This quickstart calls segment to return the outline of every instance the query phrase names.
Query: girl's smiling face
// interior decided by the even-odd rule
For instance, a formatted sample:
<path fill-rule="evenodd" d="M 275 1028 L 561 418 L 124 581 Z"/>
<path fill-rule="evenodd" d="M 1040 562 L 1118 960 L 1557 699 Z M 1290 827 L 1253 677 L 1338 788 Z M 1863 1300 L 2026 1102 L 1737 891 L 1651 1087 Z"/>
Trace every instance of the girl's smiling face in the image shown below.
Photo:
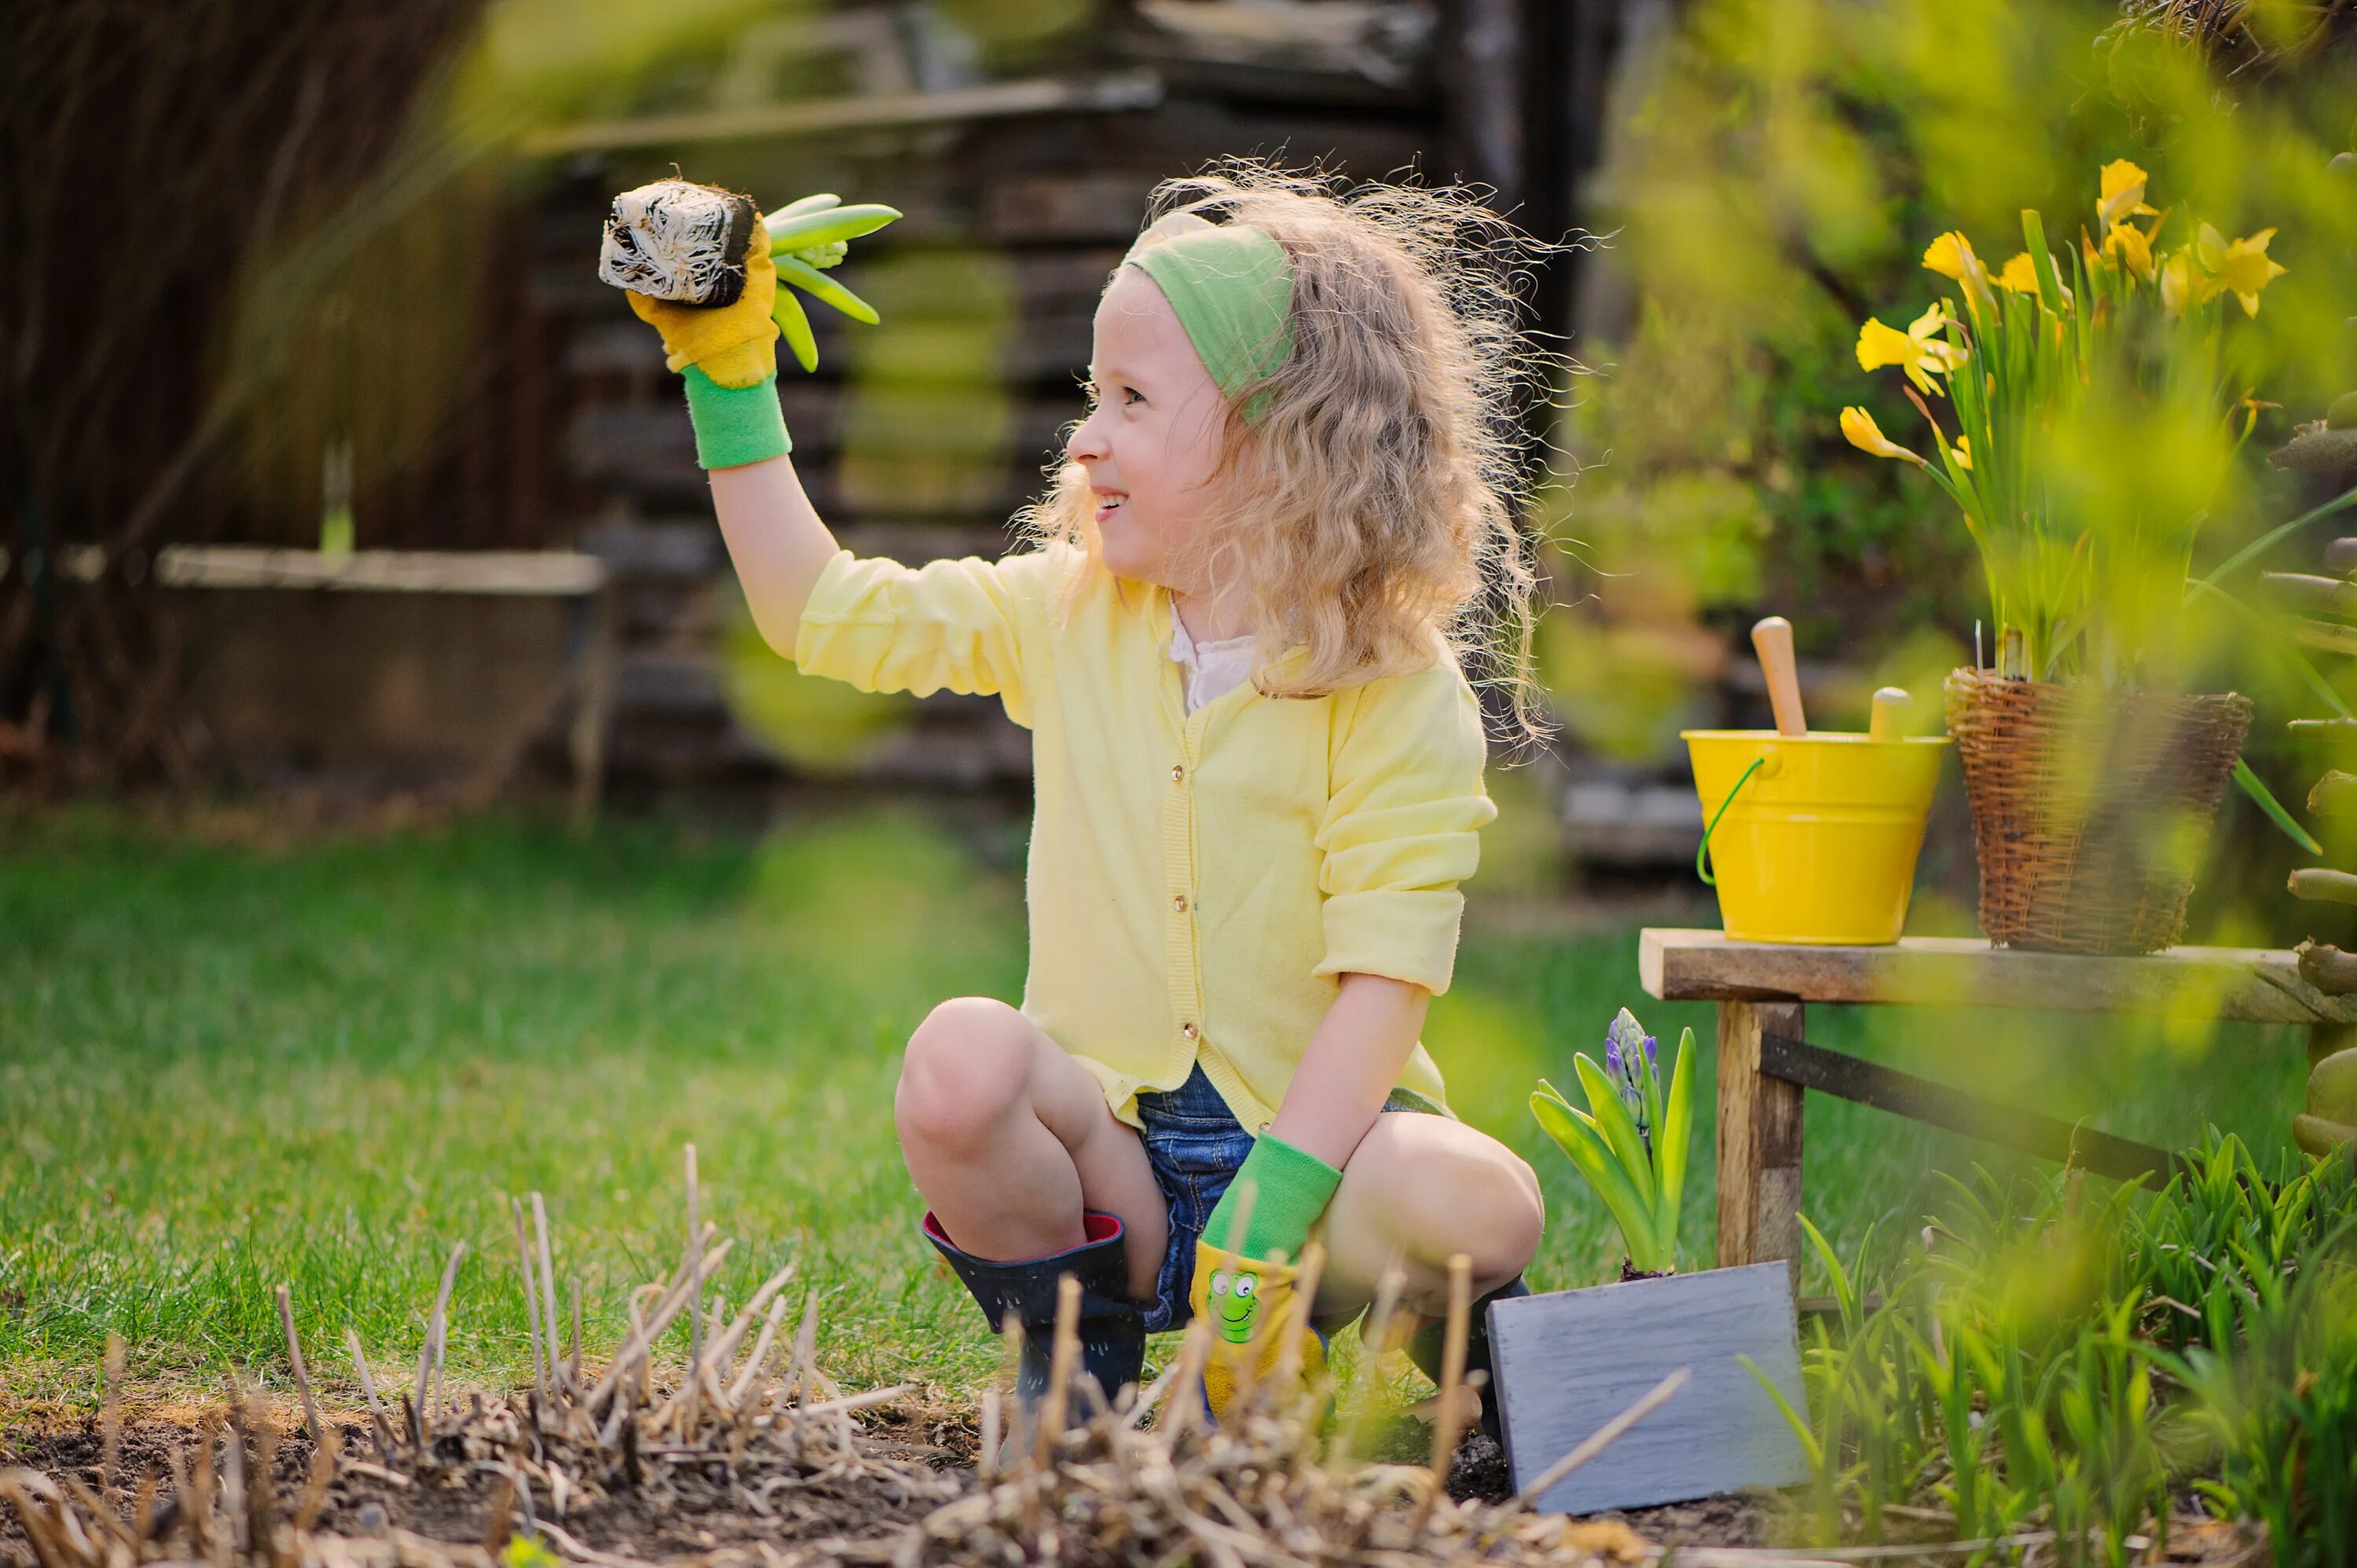
<path fill-rule="evenodd" d="M 1103 563 L 1118 575 L 1189 594 L 1200 588 L 1189 555 L 1222 456 L 1227 403 L 1161 290 L 1143 270 L 1125 264 L 1106 290 L 1095 313 L 1090 415 L 1067 439 L 1067 456 L 1087 469 Z"/>

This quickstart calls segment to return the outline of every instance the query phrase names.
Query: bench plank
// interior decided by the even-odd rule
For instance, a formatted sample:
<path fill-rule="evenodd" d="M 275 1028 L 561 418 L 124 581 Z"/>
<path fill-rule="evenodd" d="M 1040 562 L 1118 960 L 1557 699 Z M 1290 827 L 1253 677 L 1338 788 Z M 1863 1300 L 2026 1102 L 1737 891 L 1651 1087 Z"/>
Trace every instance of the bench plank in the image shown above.
<path fill-rule="evenodd" d="M 2357 998 L 2327 996 L 2300 977 L 2293 953 L 2276 950 L 2186 947 L 2140 957 L 2098 957 L 1996 949 L 1981 939 L 1910 937 L 1888 946 L 1804 946 L 1734 940 L 1715 930 L 1654 928 L 1641 932 L 1641 983 L 1649 994 L 1666 1000 L 1726 1002 L 1786 1000 L 1818 1003 L 1988 1006 L 2080 1012 L 2189 1015 L 2235 1021 L 2305 1025 L 2357 1023 Z"/>
<path fill-rule="evenodd" d="M 597 557 L 567 552 L 429 552 L 358 551 L 339 553 L 242 545 L 173 545 L 159 553 L 156 576 L 165 585 L 177 588 L 342 590 L 347 591 L 573 597 L 595 595 L 608 581 L 607 568 Z"/>

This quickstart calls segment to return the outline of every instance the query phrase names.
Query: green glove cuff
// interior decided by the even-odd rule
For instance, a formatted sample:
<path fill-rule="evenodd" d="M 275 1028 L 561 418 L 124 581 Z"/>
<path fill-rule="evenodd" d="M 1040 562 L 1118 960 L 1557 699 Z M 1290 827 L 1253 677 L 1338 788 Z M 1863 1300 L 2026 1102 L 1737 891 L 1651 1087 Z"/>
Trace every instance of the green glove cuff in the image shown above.
<path fill-rule="evenodd" d="M 1260 1135 L 1205 1226 L 1204 1239 L 1215 1247 L 1244 1256 L 1265 1260 L 1280 1250 L 1297 1262 L 1310 1230 L 1332 1197 L 1341 1179 L 1341 1172 L 1268 1133 Z M 1249 1186 L 1254 1195 L 1242 1239 L 1230 1239 L 1243 1190 Z"/>
<path fill-rule="evenodd" d="M 784 424 L 774 374 L 749 387 L 739 389 L 720 386 L 697 366 L 690 364 L 683 373 L 700 467 L 708 469 L 736 467 L 778 457 L 791 451 L 791 442 Z"/>

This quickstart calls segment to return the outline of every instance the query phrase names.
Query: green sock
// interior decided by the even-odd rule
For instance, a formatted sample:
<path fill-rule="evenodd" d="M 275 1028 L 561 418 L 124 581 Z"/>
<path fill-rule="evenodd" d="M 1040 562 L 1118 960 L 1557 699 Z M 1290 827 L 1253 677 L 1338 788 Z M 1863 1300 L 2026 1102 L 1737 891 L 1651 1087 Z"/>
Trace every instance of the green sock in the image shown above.
<path fill-rule="evenodd" d="M 700 466 L 707 469 L 741 466 L 783 456 L 792 450 L 777 394 L 774 374 L 750 387 L 739 389 L 718 386 L 698 366 L 689 365 L 683 375 Z"/>
<path fill-rule="evenodd" d="M 1205 1226 L 1204 1240 L 1225 1251 L 1264 1260 L 1281 1250 L 1297 1263 L 1310 1230 L 1329 1202 L 1341 1179 L 1341 1171 L 1269 1133 L 1260 1135 Z M 1254 1194 L 1242 1238 L 1229 1240 L 1246 1188 Z"/>

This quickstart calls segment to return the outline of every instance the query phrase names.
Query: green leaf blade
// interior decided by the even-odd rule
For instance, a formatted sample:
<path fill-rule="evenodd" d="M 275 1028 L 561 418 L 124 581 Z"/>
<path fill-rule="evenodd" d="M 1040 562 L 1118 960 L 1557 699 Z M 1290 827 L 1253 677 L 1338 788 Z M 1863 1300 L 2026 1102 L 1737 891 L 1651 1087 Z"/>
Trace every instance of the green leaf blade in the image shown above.
<path fill-rule="evenodd" d="M 1574 1067 L 1589 1101 L 1589 1112 L 1607 1143 L 1632 1182 L 1649 1192 L 1652 1187 L 1652 1163 L 1628 1108 L 1621 1102 L 1616 1088 L 1598 1065 L 1582 1053 L 1575 1055 Z"/>
<path fill-rule="evenodd" d="M 789 218 L 767 220 L 772 252 L 783 252 L 848 241 L 873 233 L 903 217 L 899 209 L 877 202 L 810 211 Z"/>
<path fill-rule="evenodd" d="M 1598 1194 L 1619 1226 L 1633 1265 L 1651 1269 L 1658 1253 L 1651 1208 L 1629 1179 L 1599 1133 L 1569 1112 L 1574 1109 L 1559 1100 L 1534 1093 L 1530 1103 L 1535 1118 Z"/>
<path fill-rule="evenodd" d="M 781 286 L 776 290 L 773 301 L 772 316 L 795 358 L 805 372 L 814 372 L 818 364 L 817 348 L 811 326 L 801 304 L 788 289 Z"/>
<path fill-rule="evenodd" d="M 2234 764 L 2233 776 L 2235 782 L 2285 835 L 2309 854 L 2321 854 L 2324 847 L 2298 822 L 2250 768 L 2246 760 L 2238 757 Z"/>
<path fill-rule="evenodd" d="M 881 317 L 873 306 L 828 276 L 792 255 L 780 255 L 773 259 L 781 284 L 791 284 L 855 319 L 868 325 L 878 325 Z"/>
<path fill-rule="evenodd" d="M 1674 1250 L 1681 1229 L 1684 1183 L 1686 1172 L 1690 1132 L 1695 1036 L 1691 1026 L 1682 1030 L 1661 1122 L 1656 1133 L 1655 1158 L 1660 1179 L 1656 1200 L 1657 1230 Z"/>

